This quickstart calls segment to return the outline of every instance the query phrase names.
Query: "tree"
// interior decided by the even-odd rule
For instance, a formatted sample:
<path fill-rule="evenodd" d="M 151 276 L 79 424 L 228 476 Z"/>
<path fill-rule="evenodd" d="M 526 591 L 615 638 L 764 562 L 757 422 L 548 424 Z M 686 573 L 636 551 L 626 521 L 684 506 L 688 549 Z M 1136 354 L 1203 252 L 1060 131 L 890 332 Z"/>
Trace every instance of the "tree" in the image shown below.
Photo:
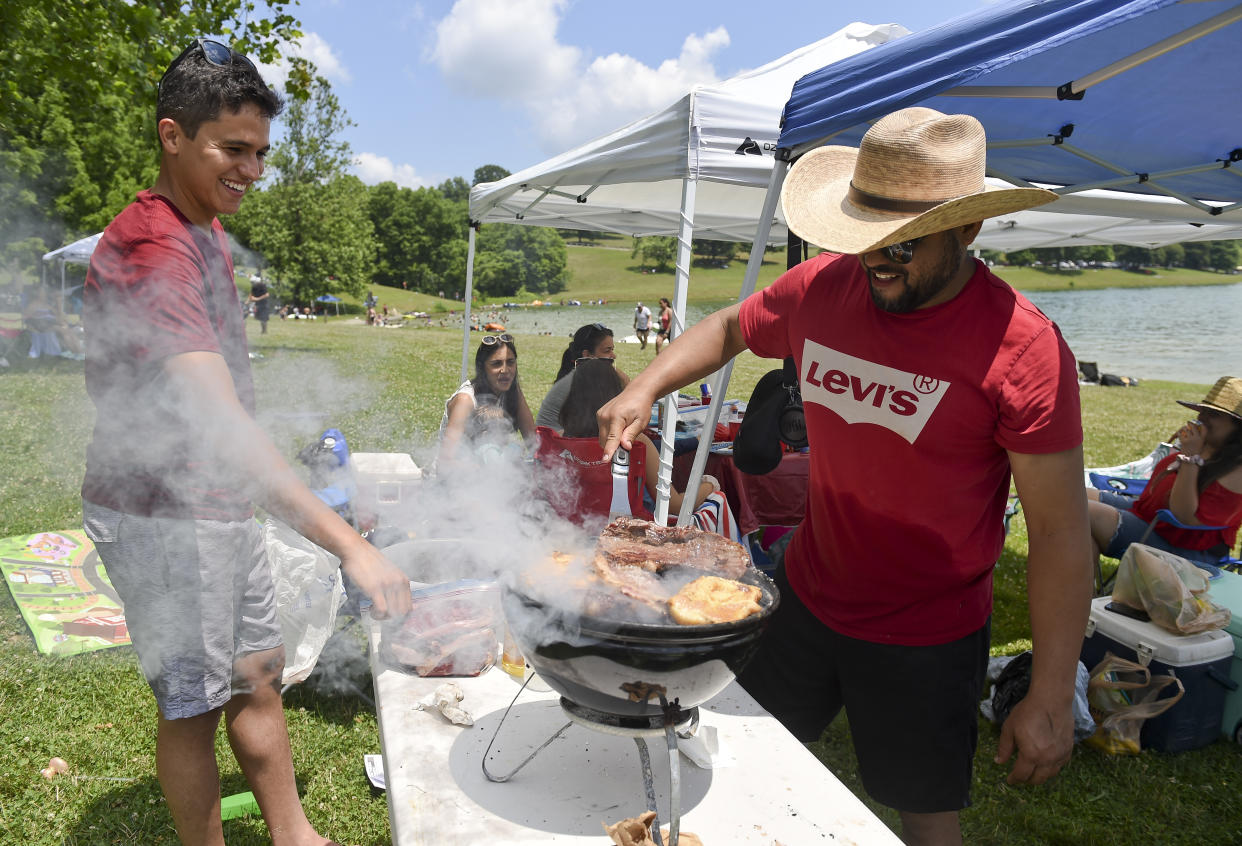
<path fill-rule="evenodd" d="M 1152 263 L 1151 251 L 1145 248 L 1126 245 L 1119 245 L 1114 248 L 1115 259 L 1125 267 L 1131 269 L 1138 269 Z"/>
<path fill-rule="evenodd" d="M 708 264 L 716 266 L 734 260 L 739 246 L 737 242 L 703 239 L 692 239 L 692 252 L 705 260 Z"/>
<path fill-rule="evenodd" d="M 461 176 L 455 176 L 443 182 L 436 188 L 447 200 L 460 203 L 468 203 L 469 199 L 470 187 Z"/>
<path fill-rule="evenodd" d="M 154 140 L 155 92 L 160 75 L 175 56 L 199 33 L 219 33 L 241 51 L 268 62 L 276 60 L 279 44 L 293 39 L 299 23 L 285 12 L 289 0 L 202 0 L 195 2 L 109 0 L 81 3 L 68 0 L 8 0 L 0 5 L 0 25 L 8 60 L 0 63 L 0 254 L 31 271 L 30 257 L 102 228 L 143 188 L 153 184 L 158 168 L 158 148 Z M 41 241 L 42 249 L 15 246 L 30 239 Z"/>
<path fill-rule="evenodd" d="M 464 261 L 466 250 L 466 219 L 459 203 L 448 200 L 438 190 L 401 188 L 387 181 L 371 188 L 368 203 L 368 215 L 374 229 L 378 249 L 374 280 L 379 284 L 408 287 L 427 292 L 459 286 L 464 279 Z"/>
<path fill-rule="evenodd" d="M 245 246 L 261 254 L 268 263 L 282 293 L 297 303 L 308 304 L 321 295 L 347 293 L 358 297 L 370 282 L 375 262 L 375 245 L 372 226 L 367 213 L 368 188 L 353 175 L 340 175 L 326 184 L 296 183 L 256 192 L 242 203 L 242 211 L 225 221 L 229 230 Z"/>
<path fill-rule="evenodd" d="M 289 95 L 286 121 L 290 129 L 285 138 L 273 148 L 267 159 L 277 172 L 275 183 L 265 190 L 256 191 L 242 203 L 240 212 L 224 222 L 225 228 L 245 246 L 263 255 L 279 285 L 295 302 L 305 304 L 325 293 L 359 295 L 370 282 L 375 264 L 376 245 L 369 210 L 369 190 L 360 180 L 343 172 L 350 159 L 350 146 L 335 136 L 350 123 L 326 79 L 315 75 L 311 64 L 298 61 Z"/>
<path fill-rule="evenodd" d="M 493 224 L 482 227 L 476 240 L 475 287 L 483 296 L 508 297 L 522 291 L 552 294 L 566 289 L 569 278 L 566 246 L 554 229 L 506 224 Z"/>
<path fill-rule="evenodd" d="M 675 258 L 677 246 L 677 240 L 670 236 L 643 236 L 634 239 L 631 257 L 638 258 L 645 265 L 652 265 L 657 272 L 665 272 L 670 268 Z"/>
<path fill-rule="evenodd" d="M 475 169 L 472 185 L 477 185 L 481 183 L 498 181 L 510 175 L 509 171 L 498 165 L 492 164 L 486 164 Z"/>
<path fill-rule="evenodd" d="M 1006 261 L 1010 265 L 1022 267 L 1032 265 L 1036 259 L 1033 251 L 1029 249 L 1013 251 L 1005 253 Z"/>
<path fill-rule="evenodd" d="M 1242 244 L 1236 240 L 1230 241 L 1211 241 L 1208 266 L 1212 269 L 1224 272 L 1234 272 L 1242 261 Z"/>
<path fill-rule="evenodd" d="M 1189 269 L 1206 270 L 1210 267 L 1210 257 L 1211 249 L 1210 242 L 1188 242 L 1183 245 L 1184 266 Z"/>
<path fill-rule="evenodd" d="M 339 139 L 339 134 L 353 124 L 342 108 L 327 79 L 315 74 L 313 65 L 303 58 L 294 58 L 291 63 L 290 80 L 296 84 L 287 89 L 290 98 L 283 119 L 284 139 L 272 149 L 267 158 L 267 166 L 276 172 L 276 179 L 280 185 L 300 183 L 325 183 L 344 173 L 351 160 L 351 151 L 349 143 Z"/>

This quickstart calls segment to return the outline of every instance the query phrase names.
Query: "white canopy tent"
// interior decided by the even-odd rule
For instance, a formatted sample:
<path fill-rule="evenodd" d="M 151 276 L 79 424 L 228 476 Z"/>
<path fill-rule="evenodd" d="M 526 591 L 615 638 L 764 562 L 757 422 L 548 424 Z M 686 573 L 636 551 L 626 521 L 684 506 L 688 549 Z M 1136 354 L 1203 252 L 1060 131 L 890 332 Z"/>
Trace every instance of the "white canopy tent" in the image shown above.
<path fill-rule="evenodd" d="M 44 254 L 41 262 L 42 282 L 47 285 L 47 270 L 49 263 L 54 262 L 58 264 L 61 290 L 63 294 L 66 281 L 65 272 L 65 264 L 75 264 L 88 265 L 102 233 L 96 233 Z"/>
<path fill-rule="evenodd" d="M 909 33 L 900 25 L 852 23 L 834 34 L 754 70 L 714 85 L 698 86 L 667 108 L 498 182 L 475 185 L 470 194 L 471 223 L 504 222 L 639 235 L 675 235 L 678 239 L 671 333 L 674 337 L 684 326 L 692 237 L 751 242 L 773 167 L 782 106 L 797 79 L 816 68 Z M 666 413 L 655 519 L 667 517 L 675 413 Z M 461 378 L 467 378 L 470 353 L 469 325 L 475 231 L 472 225 L 469 238 Z M 783 244 L 786 236 L 780 223 L 773 227 L 771 244 Z M 674 398 L 664 400 L 671 410 Z"/>

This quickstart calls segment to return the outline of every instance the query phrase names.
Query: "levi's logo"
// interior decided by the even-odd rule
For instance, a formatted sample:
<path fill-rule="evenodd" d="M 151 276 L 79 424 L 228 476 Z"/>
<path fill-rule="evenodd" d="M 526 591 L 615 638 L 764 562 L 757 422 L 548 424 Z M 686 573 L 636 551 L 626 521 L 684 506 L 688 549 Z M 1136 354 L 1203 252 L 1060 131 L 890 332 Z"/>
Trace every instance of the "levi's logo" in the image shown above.
<path fill-rule="evenodd" d="M 803 403 L 816 403 L 833 411 L 848 423 L 871 423 L 888 429 L 913 444 L 947 391 L 949 383 L 933 378 L 888 367 L 843 353 L 809 340 L 803 346 L 801 388 Z"/>

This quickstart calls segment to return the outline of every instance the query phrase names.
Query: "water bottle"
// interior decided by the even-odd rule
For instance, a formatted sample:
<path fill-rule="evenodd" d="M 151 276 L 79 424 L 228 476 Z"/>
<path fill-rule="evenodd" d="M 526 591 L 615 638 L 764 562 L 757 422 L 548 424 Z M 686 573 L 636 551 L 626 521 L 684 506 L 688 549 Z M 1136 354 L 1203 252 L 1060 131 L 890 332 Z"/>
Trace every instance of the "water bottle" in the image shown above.
<path fill-rule="evenodd" d="M 712 397 L 711 394 L 711 389 L 709 383 L 702 383 L 700 387 L 702 401 L 702 405 L 710 405 Z"/>
<path fill-rule="evenodd" d="M 629 451 L 618 446 L 612 458 L 611 466 L 612 492 L 609 514 L 610 523 L 618 517 L 632 515 L 628 493 Z"/>

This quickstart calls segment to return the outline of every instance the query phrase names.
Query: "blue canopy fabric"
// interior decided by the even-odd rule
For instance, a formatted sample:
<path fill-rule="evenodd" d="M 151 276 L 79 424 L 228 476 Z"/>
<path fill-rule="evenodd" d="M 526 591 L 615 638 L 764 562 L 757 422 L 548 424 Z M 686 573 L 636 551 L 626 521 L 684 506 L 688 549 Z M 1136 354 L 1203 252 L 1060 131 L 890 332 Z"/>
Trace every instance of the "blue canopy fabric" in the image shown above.
<path fill-rule="evenodd" d="M 336 296 L 328 294 L 323 294 L 315 299 L 320 302 L 337 303 L 342 302 L 342 300 Z"/>
<path fill-rule="evenodd" d="M 1095 188 L 1174 197 L 1214 216 L 1235 211 L 1242 200 L 1242 110 L 1237 85 L 1242 76 L 1242 5 L 1236 0 L 1026 0 L 996 4 L 831 64 L 798 80 L 786 106 L 778 154 L 790 160 L 823 143 L 857 146 L 869 123 L 894 110 L 919 105 L 945 112 L 973 114 L 984 124 L 989 143 L 988 174 L 1015 184 L 1038 183 L 1066 195 Z"/>

